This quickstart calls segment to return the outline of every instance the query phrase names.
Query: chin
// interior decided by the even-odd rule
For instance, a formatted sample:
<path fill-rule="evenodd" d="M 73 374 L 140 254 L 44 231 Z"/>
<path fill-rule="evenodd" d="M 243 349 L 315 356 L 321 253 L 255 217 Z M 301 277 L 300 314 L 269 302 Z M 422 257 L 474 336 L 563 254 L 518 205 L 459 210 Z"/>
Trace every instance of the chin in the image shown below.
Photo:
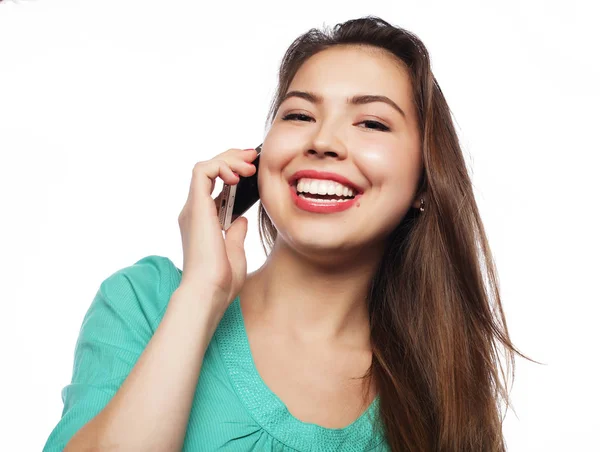
<path fill-rule="evenodd" d="M 339 226 L 335 227 L 326 224 L 316 225 L 298 225 L 286 228 L 286 234 L 282 239 L 286 241 L 290 247 L 295 249 L 302 254 L 320 256 L 330 257 L 350 251 L 360 246 L 355 239 L 355 235 L 350 231 L 341 231 Z"/>
<path fill-rule="evenodd" d="M 352 208 L 343 212 L 328 214 L 322 214 L 302 211 L 291 204 L 288 199 L 267 196 L 261 198 L 264 207 L 279 233 L 279 239 L 285 242 L 285 246 L 289 247 L 306 256 L 310 255 L 327 257 L 346 256 L 362 252 L 371 247 L 371 241 L 375 239 L 372 228 L 372 221 L 365 221 L 370 215 L 364 212 L 364 207 L 360 209 Z"/>

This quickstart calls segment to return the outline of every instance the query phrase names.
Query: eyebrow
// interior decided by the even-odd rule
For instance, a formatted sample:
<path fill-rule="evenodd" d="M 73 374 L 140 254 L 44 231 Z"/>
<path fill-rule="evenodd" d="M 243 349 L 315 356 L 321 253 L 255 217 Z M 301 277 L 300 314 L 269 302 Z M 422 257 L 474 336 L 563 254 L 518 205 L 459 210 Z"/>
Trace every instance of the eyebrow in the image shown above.
<path fill-rule="evenodd" d="M 388 104 L 401 114 L 406 120 L 406 114 L 396 103 L 386 96 L 378 95 L 357 95 L 347 99 L 347 103 L 353 105 L 362 105 L 375 102 L 382 102 Z M 315 93 L 302 91 L 289 91 L 283 98 L 281 102 L 282 103 L 289 98 L 296 97 L 304 99 L 315 104 L 323 104 L 323 97 Z"/>

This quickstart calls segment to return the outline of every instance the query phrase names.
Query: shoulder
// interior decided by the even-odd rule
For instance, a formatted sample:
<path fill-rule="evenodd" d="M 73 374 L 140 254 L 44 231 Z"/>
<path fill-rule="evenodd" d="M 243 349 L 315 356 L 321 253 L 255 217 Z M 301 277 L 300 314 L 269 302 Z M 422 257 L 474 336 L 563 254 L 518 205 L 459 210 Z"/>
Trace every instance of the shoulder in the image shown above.
<path fill-rule="evenodd" d="M 164 313 L 173 292 L 180 285 L 182 272 L 169 258 L 157 255 L 148 255 L 127 266 L 116 271 L 102 281 L 95 302 L 100 302 L 108 305 L 117 311 L 131 314 L 138 311 L 149 322 L 151 327 L 155 327 Z"/>
<path fill-rule="evenodd" d="M 102 282 L 100 288 L 104 295 L 108 296 L 115 295 L 120 296 L 124 294 L 123 291 L 135 288 L 139 295 L 148 295 L 159 296 L 173 291 L 179 284 L 181 280 L 181 272 L 169 258 L 157 255 L 149 255 L 138 260 L 134 263 L 118 270 L 113 273 Z"/>
<path fill-rule="evenodd" d="M 166 257 L 150 255 L 114 272 L 103 280 L 85 316 L 77 339 L 71 383 L 63 388 L 61 395 L 64 405 L 61 418 L 49 437 L 44 448 L 45 452 L 62 450 L 73 435 L 105 407 L 129 374 L 155 331 L 173 292 L 180 285 L 181 271 Z"/>

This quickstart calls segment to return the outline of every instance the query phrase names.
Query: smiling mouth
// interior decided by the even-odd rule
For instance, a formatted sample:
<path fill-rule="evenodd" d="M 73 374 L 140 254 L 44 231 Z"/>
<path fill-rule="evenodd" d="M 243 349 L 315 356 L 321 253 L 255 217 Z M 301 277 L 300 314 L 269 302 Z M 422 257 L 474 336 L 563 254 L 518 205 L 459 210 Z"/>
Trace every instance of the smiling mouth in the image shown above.
<path fill-rule="evenodd" d="M 309 199 L 315 201 L 333 201 L 342 202 L 354 199 L 356 195 L 353 189 L 335 181 L 316 179 L 301 178 L 295 181 L 293 185 L 297 194 L 300 198 Z"/>

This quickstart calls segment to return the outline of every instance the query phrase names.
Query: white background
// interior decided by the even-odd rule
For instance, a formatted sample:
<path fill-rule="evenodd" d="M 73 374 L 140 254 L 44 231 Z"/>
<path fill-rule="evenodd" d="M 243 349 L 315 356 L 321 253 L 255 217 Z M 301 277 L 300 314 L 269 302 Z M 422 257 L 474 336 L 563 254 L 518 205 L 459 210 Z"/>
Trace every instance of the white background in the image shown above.
<path fill-rule="evenodd" d="M 70 382 L 75 342 L 85 313 L 103 278 L 149 254 L 168 256 L 181 268 L 182 255 L 177 217 L 186 199 L 193 165 L 231 147 L 247 148 L 260 143 L 281 57 L 294 38 L 309 29 L 371 14 L 417 33 L 431 53 L 433 69 L 453 112 L 498 268 L 511 337 L 519 348 L 544 366 L 518 359 L 512 396 L 513 406 L 504 423 L 509 451 L 599 451 L 598 326 L 599 187 L 598 182 L 600 75 L 596 2 L 520 1 L 487 2 L 399 1 L 222 2 L 131 0 L 124 2 L 86 2 L 78 0 L 0 2 L 0 193 L 1 373 L 2 427 L 0 451 L 40 451 L 62 411 L 61 389 Z M 253 208 L 246 245 L 250 271 L 258 267 L 263 260 Z"/>

